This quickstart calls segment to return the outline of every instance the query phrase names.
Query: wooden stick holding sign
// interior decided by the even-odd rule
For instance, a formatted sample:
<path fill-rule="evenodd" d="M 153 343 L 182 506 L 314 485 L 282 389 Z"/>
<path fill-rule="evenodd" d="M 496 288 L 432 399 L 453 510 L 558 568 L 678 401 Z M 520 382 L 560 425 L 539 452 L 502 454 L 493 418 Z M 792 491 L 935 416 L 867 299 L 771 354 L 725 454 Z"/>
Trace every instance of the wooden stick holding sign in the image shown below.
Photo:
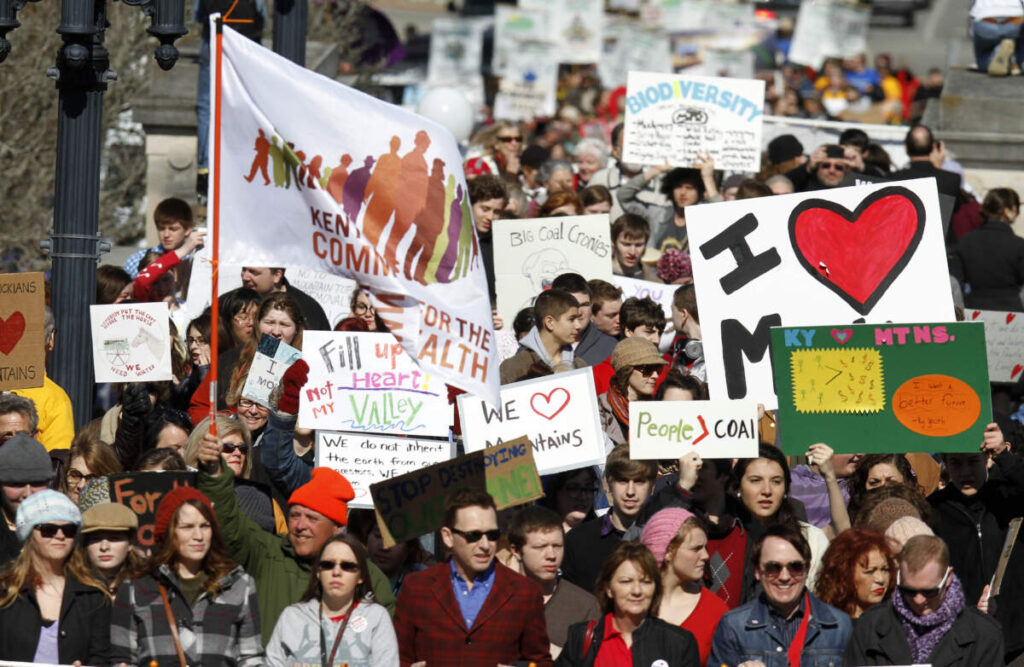
<path fill-rule="evenodd" d="M 454 491 L 466 487 L 486 489 L 494 499 L 498 510 L 523 504 L 542 497 L 543 491 L 533 458 L 533 448 L 528 438 L 524 436 L 514 440 L 378 483 L 370 486 L 377 522 L 385 548 L 432 532 L 440 528 L 443 520 L 445 499 Z"/>
<path fill-rule="evenodd" d="M 999 595 L 1003 579 L 1014 547 L 1020 532 L 1022 521 L 1024 521 L 1020 516 L 1011 520 L 1008 527 L 1006 536 L 995 573 L 989 591 L 989 596 L 994 597 Z"/>

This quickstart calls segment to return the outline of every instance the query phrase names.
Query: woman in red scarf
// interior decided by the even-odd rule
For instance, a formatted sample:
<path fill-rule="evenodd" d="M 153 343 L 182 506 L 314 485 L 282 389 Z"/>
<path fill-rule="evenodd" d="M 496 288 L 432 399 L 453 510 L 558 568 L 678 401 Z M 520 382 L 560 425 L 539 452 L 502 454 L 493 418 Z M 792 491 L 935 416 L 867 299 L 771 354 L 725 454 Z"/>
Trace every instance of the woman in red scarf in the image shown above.
<path fill-rule="evenodd" d="M 615 374 L 609 386 L 608 392 L 599 397 L 599 404 L 602 426 L 605 432 L 615 445 L 628 444 L 629 422 L 629 401 L 647 400 L 653 397 L 656 388 L 658 376 L 666 362 L 659 354 L 656 346 L 647 339 L 632 335 L 617 344 L 611 356 L 611 364 Z"/>

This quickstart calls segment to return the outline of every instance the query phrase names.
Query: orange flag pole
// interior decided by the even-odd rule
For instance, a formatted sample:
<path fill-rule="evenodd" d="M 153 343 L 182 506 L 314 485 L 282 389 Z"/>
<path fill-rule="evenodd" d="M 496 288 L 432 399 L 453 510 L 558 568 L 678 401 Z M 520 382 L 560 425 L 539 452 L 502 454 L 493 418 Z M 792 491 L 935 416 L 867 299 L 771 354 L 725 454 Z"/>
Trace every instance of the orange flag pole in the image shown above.
<path fill-rule="evenodd" d="M 217 436 L 216 423 L 218 384 L 219 302 L 218 286 L 219 268 L 219 236 L 220 216 L 221 136 L 222 114 L 221 94 L 222 88 L 222 58 L 223 22 L 219 17 L 216 22 L 215 51 L 215 79 L 213 163 L 213 203 L 211 219 L 212 255 L 212 270 L 210 360 L 210 434 Z"/>

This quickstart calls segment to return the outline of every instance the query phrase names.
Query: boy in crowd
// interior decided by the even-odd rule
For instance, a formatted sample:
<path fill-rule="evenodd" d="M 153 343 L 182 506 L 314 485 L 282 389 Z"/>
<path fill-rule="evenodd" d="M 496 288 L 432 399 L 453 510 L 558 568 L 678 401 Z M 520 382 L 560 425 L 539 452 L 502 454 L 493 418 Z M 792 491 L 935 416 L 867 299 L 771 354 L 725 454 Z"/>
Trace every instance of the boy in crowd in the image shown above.
<path fill-rule="evenodd" d="M 562 371 L 585 367 L 587 363 L 574 355 L 572 346 L 578 339 L 583 327 L 579 303 L 572 294 L 562 289 L 553 288 L 540 294 L 534 304 L 536 326 L 519 341 L 520 346 L 516 354 L 500 364 L 500 383 L 505 384 L 531 378 L 540 377 Z"/>
<path fill-rule="evenodd" d="M 655 270 L 651 267 L 645 265 L 641 262 L 650 236 L 650 226 L 647 220 L 639 215 L 627 213 L 616 219 L 612 225 L 611 230 L 612 246 L 613 250 L 612 269 L 614 274 L 637 279 L 659 282 Z"/>
<path fill-rule="evenodd" d="M 591 290 L 586 280 L 579 273 L 565 273 L 556 277 L 552 282 L 551 287 L 566 290 L 578 300 L 582 327 L 574 353 L 589 365 L 600 363 L 609 357 L 617 342 L 617 339 L 600 331 L 592 320 L 593 312 Z"/>
<path fill-rule="evenodd" d="M 139 250 L 131 255 L 123 264 L 123 268 L 134 280 L 137 276 L 139 271 L 139 263 L 146 254 L 151 251 L 161 254 L 174 251 L 182 245 L 193 228 L 193 217 L 191 208 L 186 201 L 176 198 L 169 198 L 160 202 L 154 211 L 153 218 L 158 232 L 159 244 L 152 248 Z"/>
<path fill-rule="evenodd" d="M 622 290 L 612 284 L 600 279 L 594 279 L 587 282 L 591 293 L 591 301 L 592 321 L 598 330 L 616 339 L 621 336 L 620 312 L 622 305 Z"/>

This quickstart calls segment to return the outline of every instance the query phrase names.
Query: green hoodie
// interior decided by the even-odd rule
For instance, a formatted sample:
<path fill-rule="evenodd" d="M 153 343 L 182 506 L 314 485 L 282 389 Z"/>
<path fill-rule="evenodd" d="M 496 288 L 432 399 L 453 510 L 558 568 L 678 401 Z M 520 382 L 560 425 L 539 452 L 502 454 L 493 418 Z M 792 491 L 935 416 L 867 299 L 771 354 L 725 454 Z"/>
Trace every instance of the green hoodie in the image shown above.
<path fill-rule="evenodd" d="M 240 510 L 234 489 L 233 472 L 222 462 L 222 473 L 215 478 L 201 471 L 198 476 L 198 487 L 212 502 L 224 542 L 232 558 L 254 578 L 256 583 L 264 646 L 268 642 L 278 618 L 287 606 L 299 602 L 309 584 L 312 563 L 298 557 L 287 535 L 276 535 L 263 530 Z M 393 615 L 395 600 L 388 578 L 373 563 L 368 562 L 374 599 Z"/>

